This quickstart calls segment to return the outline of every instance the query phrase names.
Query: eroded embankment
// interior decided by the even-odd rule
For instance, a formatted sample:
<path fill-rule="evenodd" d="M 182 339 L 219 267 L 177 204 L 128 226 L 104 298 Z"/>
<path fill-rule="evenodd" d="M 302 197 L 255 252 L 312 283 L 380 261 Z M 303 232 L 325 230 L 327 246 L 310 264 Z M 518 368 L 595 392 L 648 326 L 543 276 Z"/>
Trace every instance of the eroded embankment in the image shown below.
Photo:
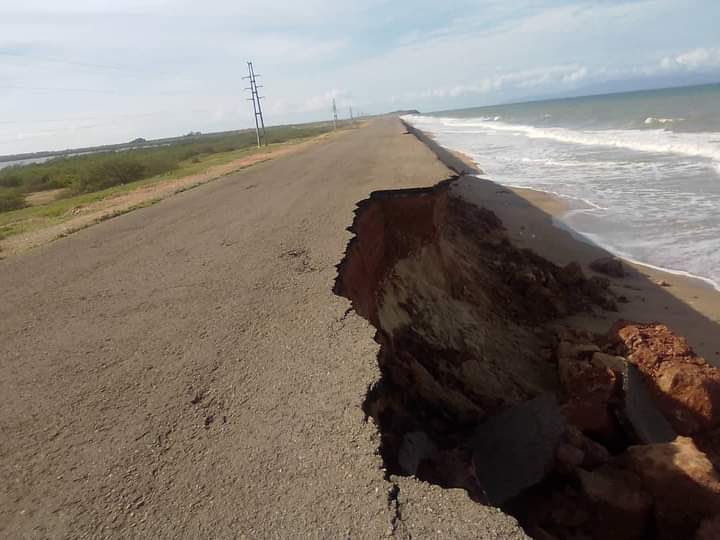
<path fill-rule="evenodd" d="M 339 267 L 335 293 L 350 298 L 354 309 L 376 327 L 382 378 L 370 391 L 363 406 L 382 434 L 380 450 L 389 474 L 413 476 L 441 486 L 464 488 L 477 503 L 496 505 L 515 515 L 530 534 L 542 538 L 691 538 L 702 522 L 708 531 L 719 524 L 710 521 L 720 510 L 720 481 L 711 461 L 720 435 L 712 431 L 720 425 L 720 397 L 719 372 L 680 347 L 682 354 L 658 360 L 658 353 L 673 337 L 666 328 L 618 323 L 609 336 L 597 336 L 561 325 L 561 318 L 580 311 L 617 310 L 606 277 L 587 277 L 576 263 L 562 268 L 531 252 L 511 245 L 498 218 L 491 211 L 473 206 L 452 193 L 454 177 L 432 188 L 378 192 L 359 204 L 351 230 L 355 234 Z M 655 350 L 643 333 L 655 332 Z M 694 366 L 690 374 L 678 368 L 679 362 Z"/>

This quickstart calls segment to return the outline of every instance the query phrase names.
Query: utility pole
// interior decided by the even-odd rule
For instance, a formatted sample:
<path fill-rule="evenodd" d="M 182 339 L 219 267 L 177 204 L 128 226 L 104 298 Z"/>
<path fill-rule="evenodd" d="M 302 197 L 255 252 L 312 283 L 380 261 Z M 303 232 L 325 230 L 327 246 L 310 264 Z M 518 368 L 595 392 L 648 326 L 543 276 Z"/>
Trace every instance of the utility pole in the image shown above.
<path fill-rule="evenodd" d="M 336 101 L 334 97 L 333 100 L 333 128 L 334 130 L 337 129 L 337 112 Z"/>
<path fill-rule="evenodd" d="M 353 113 L 352 106 L 349 106 L 349 115 L 350 121 L 354 123 Z"/>
<path fill-rule="evenodd" d="M 247 62 L 248 68 L 248 76 L 242 78 L 245 79 L 249 79 L 251 86 L 245 89 L 251 91 L 251 97 L 247 100 L 253 102 L 254 115 L 256 130 L 257 146 L 260 147 L 263 145 L 267 146 L 267 140 L 266 133 L 261 105 L 261 99 L 264 99 L 264 96 L 259 96 L 258 89 L 264 86 L 257 86 L 257 79 L 258 75 L 255 74 L 252 62 Z"/>

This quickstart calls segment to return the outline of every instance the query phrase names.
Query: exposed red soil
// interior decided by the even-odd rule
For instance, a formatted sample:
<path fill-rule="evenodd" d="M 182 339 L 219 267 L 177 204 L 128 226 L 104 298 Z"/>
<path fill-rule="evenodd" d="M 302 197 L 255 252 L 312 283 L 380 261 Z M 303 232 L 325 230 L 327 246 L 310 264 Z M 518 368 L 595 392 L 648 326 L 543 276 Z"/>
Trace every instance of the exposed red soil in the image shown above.
<path fill-rule="evenodd" d="M 720 487 L 711 449 L 720 450 L 720 434 L 708 431 L 720 422 L 715 393 L 716 372 L 664 327 L 621 323 L 606 337 L 562 326 L 562 318 L 573 313 L 617 309 L 605 278 L 587 278 L 578 264 L 558 266 L 528 250 L 518 249 L 509 240 L 501 222 L 492 211 L 469 204 L 452 192 L 453 178 L 433 188 L 376 193 L 360 204 L 351 230 L 355 235 L 339 268 L 335 292 L 350 299 L 356 311 L 376 326 L 382 380 L 372 388 L 365 403 L 366 413 L 377 421 L 382 435 L 381 452 L 390 474 L 411 475 L 446 488 L 461 487 L 480 504 L 496 504 L 516 516 L 530 534 L 538 538 L 626 538 L 630 539 L 691 537 L 701 526 L 710 531 L 714 524 L 709 522 L 720 500 Z M 509 467 L 504 473 L 518 491 L 509 498 L 496 499 L 485 472 L 494 460 L 506 467 L 516 456 L 524 462 L 543 459 L 541 482 Z M 486 454 L 488 445 L 477 436 L 493 436 L 492 419 L 502 413 L 512 431 L 501 436 L 509 457 Z M 528 432 L 538 420 L 556 424 L 555 414 L 562 420 L 564 434 L 555 442 L 527 440 Z M 697 443 L 674 435 L 707 432 Z M 527 456 L 517 443 L 535 449 Z M 683 463 L 674 463 L 673 455 L 683 456 Z M 554 452 L 546 453 L 547 444 L 554 444 Z"/>

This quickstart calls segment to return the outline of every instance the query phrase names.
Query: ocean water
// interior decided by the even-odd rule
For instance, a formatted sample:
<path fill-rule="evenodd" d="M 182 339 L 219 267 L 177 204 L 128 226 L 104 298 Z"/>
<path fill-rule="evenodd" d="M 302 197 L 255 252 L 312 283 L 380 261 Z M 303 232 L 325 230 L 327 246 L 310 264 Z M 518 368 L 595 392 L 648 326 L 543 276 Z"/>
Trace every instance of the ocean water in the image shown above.
<path fill-rule="evenodd" d="M 50 159 L 52 159 L 47 157 L 42 158 L 33 158 L 18 160 L 0 162 L 0 169 L 12 166 L 20 166 L 27 165 L 35 163 L 41 163 Z"/>
<path fill-rule="evenodd" d="M 565 224 L 610 251 L 636 261 L 675 272 L 701 277 L 720 291 L 720 88 L 719 84 L 676 89 L 658 90 L 487 107 L 404 117 L 407 121 L 433 136 L 442 146 L 463 152 L 474 159 L 487 177 L 510 186 L 526 187 L 553 193 L 568 200 L 570 211 L 561 218 Z"/>

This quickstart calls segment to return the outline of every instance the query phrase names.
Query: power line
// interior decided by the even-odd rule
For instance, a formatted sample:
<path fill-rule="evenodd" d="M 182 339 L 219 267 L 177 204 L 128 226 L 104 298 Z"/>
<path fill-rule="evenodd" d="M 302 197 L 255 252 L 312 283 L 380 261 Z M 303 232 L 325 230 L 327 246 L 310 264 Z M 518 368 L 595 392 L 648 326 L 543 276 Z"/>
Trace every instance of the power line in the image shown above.
<path fill-rule="evenodd" d="M 258 89 L 264 86 L 258 86 L 256 80 L 260 76 L 255 74 L 252 62 L 247 62 L 248 68 L 248 76 L 242 79 L 249 79 L 251 86 L 245 89 L 251 91 L 251 98 L 247 99 L 253 102 L 254 117 L 256 130 L 257 146 L 260 147 L 263 145 L 268 146 L 265 127 L 261 104 L 261 99 L 264 99 L 264 97 L 259 96 Z"/>

